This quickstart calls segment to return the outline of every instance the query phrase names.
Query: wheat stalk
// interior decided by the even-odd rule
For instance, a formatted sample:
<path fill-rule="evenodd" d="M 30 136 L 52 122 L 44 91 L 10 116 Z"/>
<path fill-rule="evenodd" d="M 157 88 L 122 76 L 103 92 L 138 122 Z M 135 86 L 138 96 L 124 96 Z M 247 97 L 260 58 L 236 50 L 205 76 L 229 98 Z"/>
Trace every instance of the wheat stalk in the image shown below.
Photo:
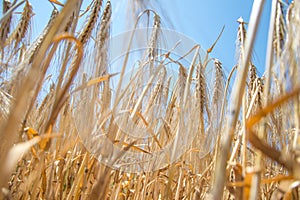
<path fill-rule="evenodd" d="M 254 40 L 258 27 L 259 19 L 261 14 L 264 1 L 258 0 L 254 2 L 249 25 L 250 25 L 249 30 L 249 36 L 245 43 L 245 57 L 242 61 L 244 62 L 241 64 L 240 77 L 238 74 L 238 77 L 235 90 L 232 94 L 232 106 L 227 124 L 226 131 L 223 142 L 221 142 L 222 156 L 221 154 L 219 159 L 216 164 L 216 173 L 213 192 L 212 192 L 214 199 L 219 199 L 222 197 L 225 181 L 224 176 L 226 168 L 226 162 L 230 147 L 234 131 L 237 121 L 241 103 L 243 98 L 239 94 L 244 91 L 245 87 L 245 81 L 247 74 L 247 66 L 248 66 L 252 50 L 254 44 Z"/>
<path fill-rule="evenodd" d="M 20 80 L 24 73 L 28 73 L 25 71 L 28 70 L 25 63 L 32 63 L 32 62 L 42 43 L 45 37 L 52 25 L 54 20 L 58 14 L 58 10 L 54 9 L 53 10 L 49 19 L 48 23 L 41 34 L 40 35 L 33 43 L 25 53 L 25 57 L 26 59 L 23 65 L 22 65 L 17 69 L 16 74 L 16 80 Z M 23 129 L 26 124 L 27 122 L 27 120 L 32 109 L 36 100 L 40 90 L 42 86 L 42 84 L 39 84 L 39 87 L 35 92 L 28 107 L 28 109 L 25 115 L 23 122 Z M 44 70 L 43 74 L 45 74 L 47 68 L 44 68 Z M 46 98 L 45 98 L 41 105 L 43 105 L 43 104 L 47 98 Z M 47 97 L 49 95 L 45 96 Z M 36 126 L 39 127 L 41 126 Z"/>

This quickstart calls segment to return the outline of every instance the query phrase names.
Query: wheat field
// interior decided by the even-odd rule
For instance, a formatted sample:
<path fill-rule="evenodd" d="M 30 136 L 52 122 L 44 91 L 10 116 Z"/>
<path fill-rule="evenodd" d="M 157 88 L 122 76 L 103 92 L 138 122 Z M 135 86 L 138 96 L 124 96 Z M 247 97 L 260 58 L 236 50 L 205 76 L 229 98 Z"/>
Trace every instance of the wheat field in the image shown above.
<path fill-rule="evenodd" d="M 273 0 L 271 13 L 265 66 L 255 66 L 251 60 L 264 0 L 254 0 L 249 24 L 239 18 L 236 42 L 237 61 L 228 75 L 223 69 L 222 60 L 210 57 L 222 35 L 223 29 L 209 49 L 203 50 L 198 43 L 176 53 L 181 44 L 174 43 L 163 49 L 170 37 L 179 35 L 164 28 L 164 17 L 144 5 L 150 2 L 143 0 L 133 0 L 130 16 L 134 22 L 133 30 L 118 37 L 111 37 L 112 8 L 110 0 L 94 0 L 85 8 L 82 0 L 67 0 L 65 4 L 55 0 L 48 0 L 53 6 L 53 11 L 42 31 L 34 39 L 31 30 L 35 12 L 29 0 L 15 1 L 3 0 L 3 14 L 1 19 L 0 38 L 0 199 L 205 199 L 300 199 L 300 66 L 300 1 L 287 2 L 278 0 Z M 118 48 L 124 51 L 117 55 L 115 63 L 110 60 L 113 54 Z M 140 41 L 144 41 L 145 46 L 137 52 L 134 45 L 141 45 Z M 257 68 L 264 69 L 262 75 L 257 74 Z M 113 45 L 117 44 L 115 50 L 111 53 Z"/>

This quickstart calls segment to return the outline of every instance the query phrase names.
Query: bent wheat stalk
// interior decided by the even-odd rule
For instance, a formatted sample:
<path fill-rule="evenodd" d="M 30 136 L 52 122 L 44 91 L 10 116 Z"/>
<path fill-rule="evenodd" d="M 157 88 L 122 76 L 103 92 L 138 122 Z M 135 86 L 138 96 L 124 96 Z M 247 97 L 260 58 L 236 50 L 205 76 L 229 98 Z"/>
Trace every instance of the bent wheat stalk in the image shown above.
<path fill-rule="evenodd" d="M 53 54 L 57 47 L 58 43 L 62 40 L 67 40 L 75 42 L 77 51 L 76 58 L 76 59 L 72 67 L 72 70 L 69 76 L 69 77 L 68 81 L 67 79 L 65 85 L 61 88 L 57 89 L 57 95 L 54 102 L 50 116 L 50 117 L 47 122 L 45 127 L 46 127 L 45 131 L 49 134 L 52 133 L 48 130 L 51 130 L 54 123 L 61 109 L 65 102 L 64 100 L 65 98 L 64 97 L 72 82 L 79 68 L 83 55 L 83 47 L 81 42 L 73 36 L 69 34 L 64 34 L 57 36 L 53 41 L 54 45 L 52 53 Z"/>

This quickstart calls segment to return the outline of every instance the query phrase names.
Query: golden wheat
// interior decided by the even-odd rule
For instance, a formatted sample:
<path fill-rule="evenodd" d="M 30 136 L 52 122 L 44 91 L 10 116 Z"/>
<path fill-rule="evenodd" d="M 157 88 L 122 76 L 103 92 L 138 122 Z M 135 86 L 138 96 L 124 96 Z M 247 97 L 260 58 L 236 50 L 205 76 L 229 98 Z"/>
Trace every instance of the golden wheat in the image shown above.
<path fill-rule="evenodd" d="M 221 61 L 209 58 L 223 32 L 223 28 L 217 39 L 205 52 L 205 59 L 201 60 L 200 46 L 196 45 L 178 59 L 173 59 L 173 49 L 161 56 L 157 50 L 162 44 L 161 37 L 165 32 L 162 28 L 164 16 L 158 15 L 155 11 L 147 10 L 147 1 L 135 1 L 130 3 L 134 10 L 129 10 L 136 18 L 134 30 L 143 22 L 142 16 L 153 22 L 147 47 L 140 58 L 136 69 L 130 71 L 130 78 L 125 77 L 131 63 L 129 46 L 119 67 L 121 73 L 111 73 L 108 51 L 112 17 L 112 6 L 110 0 L 100 13 L 101 0 L 94 0 L 86 23 L 76 39 L 78 21 L 83 14 L 79 13 L 82 1 L 68 0 L 60 13 L 55 9 L 46 26 L 36 41 L 23 48 L 21 43 L 26 39 L 33 10 L 27 0 L 22 13 L 21 21 L 10 35 L 6 20 L 1 21 L 1 36 L 7 45 L 3 50 L 7 63 L 1 63 L 0 83 L 0 174 L 1 198 L 10 199 L 204 199 L 299 199 L 299 129 L 300 125 L 299 100 L 299 51 L 300 31 L 299 23 L 300 3 L 296 0 L 287 7 L 284 2 L 275 1 L 274 29 L 270 31 L 271 46 L 267 76 L 260 77 L 251 59 L 252 47 L 259 19 L 255 17 L 249 23 L 239 20 L 237 38 L 238 64 L 232 68 L 225 85 L 224 78 L 226 77 Z M 147 158 L 154 156 L 174 141 L 178 143 L 162 159 L 163 167 L 153 171 L 125 172 L 122 167 L 138 164 L 142 165 L 144 160 L 120 162 L 129 153 L 136 153 Z M 149 133 L 149 138 L 129 137 L 125 129 L 128 121 L 139 130 L 131 129 L 133 135 L 140 130 Z M 190 137 L 190 133 L 196 133 L 189 147 L 178 159 L 170 160 Z M 121 171 L 98 161 L 102 156 L 111 159 L 111 165 L 122 164 Z M 16 66 L 11 76 L 5 76 L 6 66 Z M 188 65 L 181 61 L 189 54 L 193 55 L 193 61 Z M 261 6 L 256 5 L 251 16 L 259 16 Z M 170 75 L 169 65 L 177 72 Z M 113 153 L 112 146 L 123 151 Z M 116 78 L 118 82 L 115 88 L 112 82 Z M 96 26 L 95 38 L 91 35 Z M 127 39 L 133 42 L 134 34 Z M 26 49 L 25 57 L 22 54 L 22 48 Z M 52 74 L 52 67 L 59 72 Z M 235 77 L 236 83 L 230 82 Z M 98 139 L 105 136 L 107 140 Z"/>

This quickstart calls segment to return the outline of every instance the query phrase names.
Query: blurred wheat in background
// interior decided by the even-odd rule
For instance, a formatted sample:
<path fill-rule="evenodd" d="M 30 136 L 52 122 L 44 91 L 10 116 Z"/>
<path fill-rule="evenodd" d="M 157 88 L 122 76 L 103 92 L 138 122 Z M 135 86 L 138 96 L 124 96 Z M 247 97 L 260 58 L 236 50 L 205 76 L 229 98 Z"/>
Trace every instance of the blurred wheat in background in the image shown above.
<path fill-rule="evenodd" d="M 222 35 L 224 28 L 209 49 L 203 50 L 198 43 L 178 52 L 180 42 L 165 46 L 172 35 L 178 35 L 163 26 L 168 17 L 160 15 L 162 9 L 157 1 L 134 0 L 127 4 L 126 13 L 129 22 L 125 25 L 130 31 L 118 37 L 111 37 L 113 8 L 110 1 L 95 0 L 83 5 L 83 0 L 69 0 L 64 4 L 54 0 L 50 0 L 49 6 L 53 5 L 53 11 L 43 30 L 34 38 L 31 30 L 35 12 L 29 0 L 15 1 L 3 0 L 3 14 L 1 19 L 0 36 L 0 173 L 1 199 L 293 199 L 299 199 L 300 159 L 300 110 L 299 59 L 300 37 L 300 2 L 272 1 L 272 8 L 265 66 L 255 66 L 251 59 L 256 34 L 264 0 L 254 0 L 249 23 L 240 18 L 237 23 L 237 62 L 228 75 L 223 71 L 222 60 L 210 57 Z M 111 47 L 125 51 L 112 63 Z M 257 72 L 257 67 L 265 70 L 261 77 Z M 135 45 L 147 44 L 136 52 Z"/>

